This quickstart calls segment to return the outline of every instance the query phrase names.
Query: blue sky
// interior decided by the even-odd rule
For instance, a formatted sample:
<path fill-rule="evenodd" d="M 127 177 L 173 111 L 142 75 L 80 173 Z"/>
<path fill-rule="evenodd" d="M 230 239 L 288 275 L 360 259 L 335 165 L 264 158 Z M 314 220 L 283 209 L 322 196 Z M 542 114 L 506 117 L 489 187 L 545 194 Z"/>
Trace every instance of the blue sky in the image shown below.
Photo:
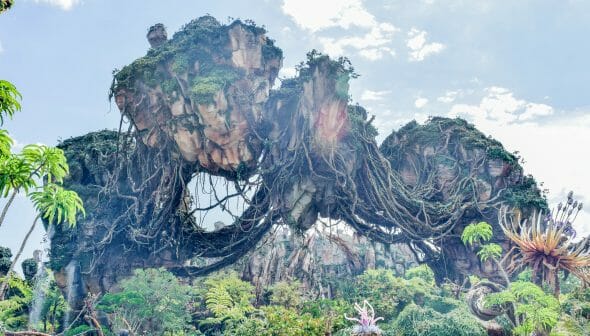
<path fill-rule="evenodd" d="M 352 97 L 375 115 L 380 139 L 412 119 L 423 121 L 430 115 L 461 116 L 504 143 L 510 151 L 519 150 L 526 161 L 525 169 L 550 189 L 550 200 L 556 203 L 571 189 L 588 205 L 577 221 L 578 231 L 590 233 L 590 157 L 590 68 L 587 60 L 590 54 L 590 1 L 534 1 L 416 0 L 410 1 L 314 0 L 193 1 L 117 0 L 18 0 L 12 10 L 0 16 L 0 78 L 14 82 L 23 95 L 23 111 L 5 125 L 19 145 L 38 142 L 53 145 L 59 140 L 100 129 L 118 127 L 119 111 L 106 100 L 113 71 L 144 55 L 148 48 L 145 36 L 148 26 L 158 22 L 165 23 L 170 35 L 192 19 L 208 13 L 225 23 L 228 17 L 251 19 L 267 27 L 269 34 L 285 52 L 283 76 L 292 75 L 296 64 L 303 60 L 306 52 L 314 48 L 334 56 L 347 55 L 361 77 L 352 81 Z M 16 249 L 34 215 L 30 206 L 21 196 L 0 231 L 0 244 Z M 40 229 L 26 251 L 28 255 L 40 245 Z"/>

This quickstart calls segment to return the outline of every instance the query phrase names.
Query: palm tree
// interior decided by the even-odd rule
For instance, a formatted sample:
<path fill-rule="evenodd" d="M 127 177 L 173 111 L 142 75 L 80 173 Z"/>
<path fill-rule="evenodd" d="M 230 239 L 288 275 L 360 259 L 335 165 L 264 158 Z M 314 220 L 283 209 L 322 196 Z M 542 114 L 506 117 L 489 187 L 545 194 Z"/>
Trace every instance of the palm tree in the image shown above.
<path fill-rule="evenodd" d="M 11 154 L 0 162 L 0 195 L 3 197 L 7 197 L 10 193 L 10 196 L 7 202 L 4 206 L 0 215 L 0 226 L 2 225 L 9 207 L 10 207 L 20 189 L 23 189 L 26 193 L 31 188 L 36 186 L 36 182 L 32 175 L 32 168 L 28 162 L 20 155 Z"/>
<path fill-rule="evenodd" d="M 4 114 L 12 119 L 14 113 L 21 110 L 21 106 L 19 101 L 22 97 L 19 92 L 13 84 L 9 82 L 4 80 L 0 80 L 0 125 L 2 125 L 4 121 Z M 0 0 L 0 13 L 4 10 L 10 8 L 12 1 Z"/>
<path fill-rule="evenodd" d="M 27 193 L 29 188 L 36 186 L 36 180 L 45 178 L 47 183 L 62 182 L 64 177 L 69 173 L 66 157 L 61 149 L 44 145 L 28 145 L 23 148 L 22 153 L 17 155 L 11 155 L 10 159 L 4 160 L 0 169 L 0 192 L 5 198 L 10 193 L 9 200 L 4 206 L 0 215 L 0 227 L 4 221 L 7 212 L 18 192 L 22 189 Z"/>
<path fill-rule="evenodd" d="M 49 225 L 67 223 L 70 227 L 74 227 L 77 222 L 77 216 L 80 212 L 85 217 L 85 212 L 82 201 L 76 192 L 72 191 L 66 190 L 61 186 L 53 183 L 47 183 L 44 187 L 42 191 L 31 192 L 30 196 L 38 213 L 31 227 L 25 237 L 15 257 L 3 282 L 0 286 L 0 300 L 3 299 L 7 286 L 8 280 L 28 240 L 36 225 L 37 221 L 41 218 L 46 219 Z"/>

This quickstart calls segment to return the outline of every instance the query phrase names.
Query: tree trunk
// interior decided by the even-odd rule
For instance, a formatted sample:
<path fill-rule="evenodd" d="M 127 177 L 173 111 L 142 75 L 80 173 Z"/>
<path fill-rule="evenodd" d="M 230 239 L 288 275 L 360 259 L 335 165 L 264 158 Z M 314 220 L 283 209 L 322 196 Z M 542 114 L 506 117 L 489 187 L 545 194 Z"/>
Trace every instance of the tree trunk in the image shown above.
<path fill-rule="evenodd" d="M 18 192 L 18 189 L 15 189 L 10 196 L 10 197 L 4 207 L 0 216 L 0 227 L 1 227 L 7 213 L 8 209 L 11 205 L 14 200 L 14 199 Z"/>
<path fill-rule="evenodd" d="M 35 227 L 37 222 L 40 217 L 38 214 L 21 244 L 18 252 L 14 258 L 12 262 L 5 278 L 3 282 L 0 286 L 0 300 L 3 300 L 5 293 L 7 289 L 10 276 L 13 271 L 15 266 L 16 266 L 17 262 L 21 255 L 27 242 Z"/>

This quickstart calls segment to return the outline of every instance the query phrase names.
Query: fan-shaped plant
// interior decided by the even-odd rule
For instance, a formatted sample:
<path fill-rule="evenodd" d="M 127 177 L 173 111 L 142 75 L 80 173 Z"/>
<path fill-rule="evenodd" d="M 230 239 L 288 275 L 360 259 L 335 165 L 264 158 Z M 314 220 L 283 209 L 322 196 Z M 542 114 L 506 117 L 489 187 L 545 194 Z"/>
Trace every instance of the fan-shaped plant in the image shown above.
<path fill-rule="evenodd" d="M 537 213 L 530 218 L 522 220 L 519 211 L 509 214 L 507 208 L 502 210 L 500 223 L 505 234 L 515 246 L 509 252 L 506 257 L 509 262 L 507 268 L 508 272 L 515 272 L 526 266 L 530 267 L 533 273 L 532 279 L 536 284 L 546 283 L 554 287 L 554 293 L 557 297 L 560 291 L 559 278 L 559 271 L 566 271 L 577 277 L 586 285 L 590 285 L 590 250 L 588 246 L 590 235 L 577 243 L 573 241 L 575 234 L 572 224 L 583 205 L 573 200 L 573 193 L 569 192 L 565 205 L 560 203 L 554 213 L 545 215 Z"/>

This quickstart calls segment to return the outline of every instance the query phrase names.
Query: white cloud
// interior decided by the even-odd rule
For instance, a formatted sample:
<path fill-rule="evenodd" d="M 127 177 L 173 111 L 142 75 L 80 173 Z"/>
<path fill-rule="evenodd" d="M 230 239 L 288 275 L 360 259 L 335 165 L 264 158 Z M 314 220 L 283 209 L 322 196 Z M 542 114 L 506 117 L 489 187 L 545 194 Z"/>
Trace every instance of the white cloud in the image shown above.
<path fill-rule="evenodd" d="M 394 35 L 399 29 L 390 23 L 377 21 L 373 14 L 369 13 L 363 5 L 362 0 L 333 0 L 323 1 L 297 0 L 284 0 L 282 9 L 285 14 L 291 17 L 298 26 L 312 33 L 316 34 L 328 28 L 339 28 L 350 32 L 351 28 L 361 28 L 342 37 L 318 36 L 317 40 L 322 45 L 323 51 L 332 56 L 342 56 L 350 50 L 355 51 L 363 58 L 373 61 L 381 59 L 386 56 L 394 56 L 395 52 L 391 45 Z"/>
<path fill-rule="evenodd" d="M 590 156 L 581 154 L 581 148 L 590 143 L 590 111 L 585 114 L 574 116 L 549 123 L 537 123 L 529 121 L 520 123 L 504 124 L 494 121 L 479 122 L 473 119 L 468 118 L 478 129 L 500 141 L 510 152 L 518 150 L 526 162 L 524 166 L 527 174 L 532 174 L 538 182 L 544 182 L 543 188 L 548 188 L 550 192 L 548 196 L 549 205 L 553 206 L 563 200 L 565 194 L 572 189 L 578 199 L 590 200 L 590 179 L 584 178 L 590 170 Z M 590 214 L 587 210 L 580 213 L 574 224 L 579 236 L 590 234 Z"/>
<path fill-rule="evenodd" d="M 416 99 L 414 104 L 416 108 L 421 109 L 428 104 L 429 100 L 425 98 L 421 97 Z"/>
<path fill-rule="evenodd" d="M 461 91 L 459 90 L 455 91 L 446 91 L 445 95 L 443 96 L 438 97 L 437 100 L 438 101 L 442 103 L 450 103 L 454 101 L 456 101 L 455 100 Z"/>
<path fill-rule="evenodd" d="M 440 53 L 446 47 L 441 43 L 435 42 L 427 43 L 427 31 L 421 31 L 413 27 L 408 34 L 408 38 L 406 42 L 406 46 L 410 49 L 409 58 L 410 61 L 423 61 L 427 57 L 434 54 Z"/>
<path fill-rule="evenodd" d="M 296 24 L 302 28 L 313 32 L 332 27 L 339 27 L 347 29 L 353 26 L 368 28 L 375 26 L 376 22 L 375 17 L 364 8 L 361 0 L 325 0 L 321 1 L 299 0 L 284 0 L 282 8 L 283 12 L 292 17 Z"/>
<path fill-rule="evenodd" d="M 520 123 L 533 120 L 538 117 L 551 115 L 554 111 L 552 107 L 547 105 L 529 102 L 522 99 L 517 99 L 511 91 L 502 87 L 492 86 L 484 90 L 485 95 L 481 100 L 479 105 L 461 104 L 456 104 L 452 106 L 448 115 L 465 117 L 474 121 L 479 124 L 484 124 L 490 122 L 497 123 L 501 125 L 505 125 L 513 123 Z"/>
<path fill-rule="evenodd" d="M 278 73 L 279 78 L 291 78 L 296 76 L 297 72 L 297 70 L 293 67 L 282 67 L 279 71 L 279 75 Z"/>
<path fill-rule="evenodd" d="M 81 0 L 34 0 L 36 4 L 37 3 L 42 3 L 61 8 L 62 10 L 66 10 L 67 11 L 71 9 L 75 6 L 81 3 Z"/>
<path fill-rule="evenodd" d="M 351 36 L 340 38 L 320 37 L 319 42 L 323 45 L 324 51 L 333 56 L 340 56 L 345 54 L 347 49 L 357 50 L 360 55 L 369 60 L 377 60 L 382 58 L 386 55 L 395 55 L 395 51 L 388 46 L 391 42 L 395 33 L 399 29 L 388 23 L 380 23 L 372 27 L 370 31 L 363 35 L 355 36 Z"/>
<path fill-rule="evenodd" d="M 383 100 L 391 91 L 387 90 L 383 91 L 364 90 L 361 95 L 360 99 L 366 101 L 376 101 Z"/>
<path fill-rule="evenodd" d="M 567 112 L 568 118 L 555 118 L 550 122 L 539 122 L 542 118 L 555 114 L 554 108 L 548 105 L 530 102 L 516 97 L 510 90 L 500 87 L 491 87 L 484 90 L 484 95 L 478 104 L 455 104 L 450 108 L 449 116 L 460 116 L 471 122 L 486 135 L 491 135 L 502 143 L 508 151 L 519 151 L 526 162 L 524 166 L 527 174 L 532 174 L 538 181 L 544 183 L 543 188 L 548 188 L 550 192 L 548 199 L 551 206 L 561 201 L 566 192 L 572 189 L 580 199 L 590 200 L 590 179 L 583 178 L 590 169 L 590 156 L 580 154 L 585 150 L 586 144 L 590 144 L 590 111 L 579 111 Z M 574 225 L 578 232 L 578 236 L 590 234 L 590 212 L 584 210 L 579 216 Z"/>
<path fill-rule="evenodd" d="M 0 54 L 3 53 L 4 50 L 2 44 L 0 40 Z"/>

